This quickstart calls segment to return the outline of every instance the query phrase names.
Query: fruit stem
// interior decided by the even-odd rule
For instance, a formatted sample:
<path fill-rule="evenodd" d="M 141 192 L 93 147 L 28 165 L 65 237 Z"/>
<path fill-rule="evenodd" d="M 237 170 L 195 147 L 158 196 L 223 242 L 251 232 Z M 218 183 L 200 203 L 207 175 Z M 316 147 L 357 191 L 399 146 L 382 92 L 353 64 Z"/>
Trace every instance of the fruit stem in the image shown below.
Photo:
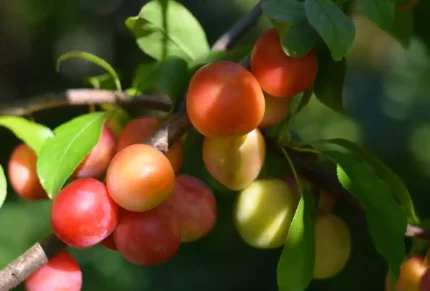
<path fill-rule="evenodd" d="M 319 196 L 318 205 L 319 209 L 326 213 L 328 213 L 332 212 L 332 210 L 335 204 L 335 198 L 323 190 L 321 190 Z"/>

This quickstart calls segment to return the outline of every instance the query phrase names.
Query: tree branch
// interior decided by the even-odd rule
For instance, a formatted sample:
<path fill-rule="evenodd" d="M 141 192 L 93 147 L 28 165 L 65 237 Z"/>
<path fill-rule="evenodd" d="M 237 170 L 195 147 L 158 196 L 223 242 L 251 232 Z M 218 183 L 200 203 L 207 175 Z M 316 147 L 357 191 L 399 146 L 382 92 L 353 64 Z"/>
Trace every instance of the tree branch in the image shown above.
<path fill-rule="evenodd" d="M 23 254 L 14 261 L 10 263 L 7 267 L 0 271 L 0 290 L 3 291 L 10 290 L 16 287 L 30 275 L 48 262 L 53 257 L 61 251 L 66 245 L 53 234 L 49 234 L 43 239 L 35 244 Z"/>
<path fill-rule="evenodd" d="M 64 92 L 56 93 L 50 93 L 21 100 L 17 100 L 4 104 L 0 104 L 0 116 L 5 115 L 15 115 L 20 116 L 30 114 L 34 112 L 46 109 L 64 106 L 79 106 L 95 104 L 114 104 L 122 106 L 133 105 L 138 105 L 150 109 L 168 111 L 171 109 L 172 104 L 168 96 L 160 94 L 161 95 L 145 95 L 131 96 L 123 92 L 119 92 L 106 90 L 92 89 L 69 89 Z"/>
<path fill-rule="evenodd" d="M 164 110 L 169 110 L 171 105 L 168 106 L 157 97 L 145 95 L 136 96 L 130 101 L 131 97 L 123 93 L 119 95 L 119 103 L 117 93 L 103 90 L 77 89 L 73 89 L 61 94 L 53 94 L 32 98 L 26 101 L 19 102 L 14 105 L 8 104 L 0 107 L 0 115 L 25 115 L 40 110 L 54 107 L 76 105 L 101 104 L 123 104 L 140 102 L 148 108 Z M 32 273 L 36 271 L 48 262 L 53 257 L 61 251 L 66 245 L 58 238 L 53 234 L 49 234 L 46 238 L 32 246 L 32 247 L 10 264 L 0 271 L 0 291 L 4 291 L 12 289 L 16 287 L 21 283 Z M 192 126 L 185 110 L 185 106 L 182 106 L 180 112 L 170 117 L 168 121 L 156 132 L 150 141 L 150 144 L 162 152 L 166 152 L 170 146 L 184 134 Z M 256 6 L 228 32 L 217 41 L 212 49 L 215 50 L 224 50 L 231 47 L 233 43 L 237 42 L 240 38 L 257 20 L 261 14 L 260 3 Z"/>
<path fill-rule="evenodd" d="M 216 51 L 219 50 L 226 50 L 230 48 L 236 44 L 240 39 L 249 29 L 251 27 L 257 22 L 262 13 L 261 2 L 260 2 L 255 6 L 234 26 L 228 31 L 221 36 L 219 38 L 212 46 L 212 50 Z"/>
<path fill-rule="evenodd" d="M 336 176 L 334 171 L 330 172 L 326 169 L 322 169 L 312 158 L 310 158 L 308 153 L 299 152 L 287 147 L 286 149 L 299 174 L 310 181 L 319 188 L 326 191 L 327 194 L 333 195 L 336 199 L 345 201 L 355 206 L 360 210 L 364 211 L 360 204 L 342 186 Z M 408 224 L 405 234 L 406 237 L 413 237 L 428 241 L 430 241 L 430 230 L 421 228 L 421 227 Z M 269 146 L 273 148 L 274 146 L 278 148 L 277 151 L 280 152 L 280 145 L 275 145 L 269 140 L 270 145 Z"/>

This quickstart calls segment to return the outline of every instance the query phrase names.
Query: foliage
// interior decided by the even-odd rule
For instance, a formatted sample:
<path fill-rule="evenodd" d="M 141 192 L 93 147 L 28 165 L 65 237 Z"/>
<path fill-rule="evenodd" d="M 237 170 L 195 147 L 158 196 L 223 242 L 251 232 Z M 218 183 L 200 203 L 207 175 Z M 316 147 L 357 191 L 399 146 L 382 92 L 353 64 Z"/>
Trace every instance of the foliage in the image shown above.
<path fill-rule="evenodd" d="M 289 131 L 295 116 L 302 112 L 313 96 L 323 105 L 336 113 L 346 115 L 344 103 L 344 84 L 347 72 L 346 56 L 356 36 L 355 27 L 344 1 L 314 0 L 297 1 L 293 0 L 267 0 L 262 3 L 262 10 L 277 30 L 284 53 L 294 59 L 299 59 L 312 50 L 316 50 L 319 69 L 315 80 L 308 90 L 292 98 L 292 109 L 279 125 L 264 132 L 266 142 L 283 151 L 288 170 L 293 173 L 299 189 L 300 199 L 277 263 L 277 283 L 280 291 L 305 290 L 312 284 L 314 263 L 314 222 L 317 211 L 318 196 L 301 182 L 294 161 L 286 151 L 301 155 L 305 152 L 311 152 L 332 166 L 330 173 L 336 176 L 340 188 L 353 197 L 364 210 L 368 231 L 374 247 L 385 260 L 389 268 L 391 284 L 395 284 L 400 274 L 400 267 L 406 255 L 404 236 L 408 223 L 419 226 L 421 222 L 415 210 L 409 190 L 399 176 L 378 158 L 359 144 L 341 138 L 326 140 L 299 140 Z M 194 15 L 181 3 L 172 1 L 150 1 L 143 6 L 138 15 L 127 19 L 125 25 L 134 37 L 137 47 L 151 60 L 136 65 L 129 91 L 134 93 L 161 94 L 169 96 L 174 106 L 167 115 L 180 112 L 190 80 L 197 70 L 207 64 L 220 61 L 231 61 L 238 62 L 252 53 L 252 46 L 237 47 L 225 52 L 211 51 L 205 30 Z M 73 172 L 98 143 L 106 120 L 112 117 L 123 125 L 133 118 L 132 113 L 115 106 L 102 106 L 102 110 L 77 116 L 52 130 L 46 126 L 22 117 L 0 116 L 0 125 L 10 130 L 20 140 L 34 150 L 38 157 L 37 168 L 38 177 L 49 198 L 53 200 L 69 180 Z M 404 47 L 408 47 L 414 32 L 412 23 L 414 18 L 412 11 L 395 11 L 396 4 L 391 0 L 358 0 L 358 9 L 380 28 L 397 39 Z M 122 91 L 120 76 L 111 65 L 99 57 L 86 52 L 72 51 L 58 58 L 57 66 L 65 60 L 77 57 L 94 63 L 105 69 L 109 74 L 89 77 L 85 82 L 95 88 Z M 235 195 L 210 176 L 200 158 L 184 162 L 191 165 L 184 172 L 193 171 L 215 191 Z M 202 136 L 191 129 L 184 139 L 189 152 L 193 153 L 201 150 Z M 0 208 L 5 200 L 7 190 L 6 175 L 0 165 Z M 260 177 L 268 174 L 262 169 Z M 223 199 L 217 192 L 217 199 Z M 313 164 L 319 166 L 319 161 Z"/>

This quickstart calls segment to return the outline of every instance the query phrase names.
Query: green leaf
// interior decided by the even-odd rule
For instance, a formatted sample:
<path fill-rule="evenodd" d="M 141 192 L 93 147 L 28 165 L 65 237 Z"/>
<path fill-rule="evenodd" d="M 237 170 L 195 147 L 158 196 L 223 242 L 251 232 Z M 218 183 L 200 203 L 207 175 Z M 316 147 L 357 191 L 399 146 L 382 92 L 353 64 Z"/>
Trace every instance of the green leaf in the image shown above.
<path fill-rule="evenodd" d="M 188 71 L 188 66 L 185 60 L 175 56 L 170 56 L 154 65 L 149 71 L 141 71 L 140 75 L 135 75 L 134 84 L 139 91 L 144 93 L 151 92 L 161 92 L 168 95 L 172 101 L 174 105 L 182 98 L 186 90 L 190 75 Z"/>
<path fill-rule="evenodd" d="M 200 67 L 207 64 L 219 61 L 226 61 L 239 62 L 251 52 L 253 45 L 238 45 L 227 51 L 211 51 L 204 55 L 191 62 L 189 66 L 192 71 L 196 70 Z"/>
<path fill-rule="evenodd" d="M 77 167 L 97 143 L 100 138 L 106 116 L 106 112 L 95 112 L 77 117 L 57 127 L 54 131 L 55 136 L 47 140 L 40 153 L 37 163 L 37 170 L 38 176 L 43 187 L 46 191 L 49 198 L 54 198 Z"/>
<path fill-rule="evenodd" d="M 55 134 L 47 127 L 41 124 L 36 123 L 22 117 L 14 116 L 0 116 L 0 126 L 6 127 L 13 132 L 15 136 L 21 140 L 27 145 L 38 155 L 40 151 L 46 140 Z"/>
<path fill-rule="evenodd" d="M 383 30 L 388 31 L 390 30 L 393 24 L 394 15 L 395 9 L 395 4 L 393 0 L 358 0 L 358 9 Z"/>
<path fill-rule="evenodd" d="M 342 147 L 356 154 L 370 165 L 378 176 L 379 177 L 387 182 L 388 188 L 388 193 L 392 195 L 400 204 L 403 207 L 408 219 L 410 223 L 415 224 L 419 224 L 419 218 L 415 212 L 413 202 L 407 188 L 401 179 L 387 166 L 377 157 L 373 155 L 361 146 L 353 142 L 343 139 L 338 138 L 336 139 L 324 140 L 324 142 L 334 144 Z"/>
<path fill-rule="evenodd" d="M 343 59 L 339 62 L 334 61 L 327 52 L 322 52 L 318 51 L 317 53 L 319 62 L 318 71 L 314 85 L 314 93 L 317 99 L 323 104 L 338 113 L 342 114 L 344 113 L 343 104 L 343 89 L 346 72 L 347 64 L 345 59 Z"/>
<path fill-rule="evenodd" d="M 96 89 L 111 90 L 116 90 L 117 86 L 114 78 L 109 74 L 104 74 L 100 75 L 94 76 L 89 77 L 84 80 L 84 83 L 87 84 L 91 85 L 92 87 Z"/>
<path fill-rule="evenodd" d="M 5 201 L 7 193 L 7 183 L 5 173 L 2 166 L 0 164 L 0 208 L 1 208 Z"/>
<path fill-rule="evenodd" d="M 390 31 L 391 36 L 398 40 L 404 49 L 408 49 L 410 45 L 414 31 L 414 14 L 413 10 L 408 10 L 406 11 L 398 11 L 395 13 L 393 26 Z"/>
<path fill-rule="evenodd" d="M 277 271 L 277 277 L 278 287 L 280 291 L 298 291 L 305 290 L 312 280 L 314 268 L 314 224 L 315 202 L 312 194 L 308 191 L 306 187 L 302 187 L 303 192 L 288 232 L 284 247 L 278 262 Z"/>
<path fill-rule="evenodd" d="M 273 21 L 274 25 L 276 28 L 280 36 L 282 48 L 285 53 L 289 56 L 296 58 L 300 58 L 307 54 L 311 50 L 316 46 L 318 38 L 319 38 L 318 34 L 312 26 L 306 21 L 295 24 L 292 24 L 284 22 L 279 22 Z"/>
<path fill-rule="evenodd" d="M 118 91 L 122 91 L 121 84 L 118 76 L 116 72 L 111 65 L 104 60 L 97 56 L 90 53 L 85 52 L 81 51 L 70 51 L 60 56 L 57 60 L 57 71 L 59 70 L 61 62 L 73 58 L 80 58 L 95 64 L 101 67 L 107 71 L 112 77 L 114 80 L 116 87 Z"/>
<path fill-rule="evenodd" d="M 293 97 L 290 107 L 290 114 L 288 115 L 288 119 L 291 120 L 297 115 L 298 115 L 301 110 L 308 104 L 313 94 L 313 90 L 307 90 L 302 94 L 294 96 Z"/>
<path fill-rule="evenodd" d="M 406 230 L 407 224 L 405 213 L 393 197 L 389 192 L 389 185 L 384 181 L 380 179 L 374 169 L 368 164 L 362 161 L 354 153 L 344 153 L 333 151 L 323 151 L 322 154 L 328 157 L 338 164 L 337 175 L 340 182 L 347 191 L 354 197 L 355 197 L 364 209 L 368 227 L 374 245 L 378 253 L 382 255 L 388 263 L 393 287 L 400 274 L 400 267 L 405 256 L 404 234 Z"/>
<path fill-rule="evenodd" d="M 152 61 L 150 62 L 139 64 L 133 75 L 132 86 L 134 88 L 135 88 L 139 87 L 139 83 L 141 83 L 149 77 L 154 67 L 157 63 L 156 61 Z"/>
<path fill-rule="evenodd" d="M 308 20 L 324 41 L 326 43 L 330 50 L 332 58 L 336 61 L 341 61 L 351 46 L 355 37 L 355 26 L 348 16 L 337 6 L 329 0 L 305 0 L 305 9 Z"/>
<path fill-rule="evenodd" d="M 175 1 L 151 1 L 143 6 L 138 16 L 128 18 L 125 23 L 128 29 L 132 32 L 136 39 L 138 46 L 148 55 L 157 60 L 162 60 L 169 56 L 178 56 L 188 61 L 196 59 L 206 54 L 210 49 L 205 33 L 199 22 L 189 10 L 181 4 Z"/>
<path fill-rule="evenodd" d="M 106 123 L 109 127 L 114 132 L 117 137 L 119 136 L 122 130 L 126 125 L 126 124 L 132 120 L 132 116 L 126 110 L 122 109 L 116 109 L 109 112 L 108 120 L 107 118 Z M 109 111 L 110 110 L 105 110 L 105 111 Z"/>
<path fill-rule="evenodd" d="M 295 0 L 265 0 L 261 5 L 263 13 L 267 15 L 270 19 L 288 22 L 295 23 L 300 22 L 306 20 L 306 15 L 305 11 L 304 4 Z"/>

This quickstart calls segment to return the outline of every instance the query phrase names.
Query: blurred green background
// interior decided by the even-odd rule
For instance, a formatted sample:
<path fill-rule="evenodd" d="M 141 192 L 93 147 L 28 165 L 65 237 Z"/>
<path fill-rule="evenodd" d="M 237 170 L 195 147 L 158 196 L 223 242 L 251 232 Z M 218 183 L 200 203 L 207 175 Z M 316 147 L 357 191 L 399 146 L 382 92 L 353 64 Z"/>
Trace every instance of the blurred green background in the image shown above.
<path fill-rule="evenodd" d="M 344 91 L 345 106 L 350 118 L 341 116 L 325 108 L 315 100 L 295 119 L 294 128 L 303 139 L 343 137 L 363 144 L 380 157 L 406 182 L 421 217 L 426 218 L 430 204 L 430 113 L 430 65 L 429 52 L 430 34 L 427 27 L 430 10 L 429 1 L 422 1 L 417 8 L 414 22 L 416 34 L 407 50 L 361 15 L 354 16 L 357 32 L 356 40 L 348 55 L 349 66 Z M 0 4 L 0 102 L 71 88 L 83 87 L 83 78 L 105 72 L 92 64 L 78 60 L 64 62 L 60 72 L 55 72 L 55 61 L 62 53 L 72 50 L 83 50 L 104 58 L 120 73 L 124 84 L 129 85 L 135 68 L 139 64 L 149 60 L 139 49 L 123 22 L 127 17 L 137 15 L 145 1 L 126 0 L 74 0 L 3 0 Z M 217 185 L 207 174 L 194 148 L 187 148 L 193 153 L 181 171 L 195 174 L 206 180 L 214 189 L 218 201 L 219 217 L 215 229 L 205 238 L 195 243 L 182 245 L 178 254 L 170 261 L 158 267 L 145 268 L 135 266 L 125 261 L 118 253 L 99 247 L 83 250 L 71 250 L 82 266 L 84 279 L 83 290 L 146 290 L 150 291 L 199 290 L 256 290 L 269 291 L 276 290 L 276 265 L 281 249 L 267 251 L 249 248 L 240 238 L 233 225 L 231 211 L 234 194 Z M 334 279 L 313 282 L 308 290 L 382 290 L 387 266 L 380 256 L 376 254 L 368 235 L 363 214 L 347 205 L 337 205 L 336 210 L 349 224 L 353 240 L 353 252 L 345 269 Z M 6 203 L 0 211 L 0 267 L 5 266 L 49 231 L 49 202 L 34 203 L 22 201 L 10 190 Z M 180 2 L 193 12 L 206 31 L 209 42 L 213 42 L 255 4 L 256 0 L 190 0 Z M 87 112 L 88 108 L 62 108 L 34 114 L 38 122 L 54 127 L 78 114 Z M 19 141 L 6 129 L 0 128 L 0 162 L 5 168 L 12 149 Z M 258 35 L 271 25 L 265 17 L 241 39 L 241 44 L 252 44 Z M 269 156 L 269 161 L 278 162 L 279 158 Z"/>

